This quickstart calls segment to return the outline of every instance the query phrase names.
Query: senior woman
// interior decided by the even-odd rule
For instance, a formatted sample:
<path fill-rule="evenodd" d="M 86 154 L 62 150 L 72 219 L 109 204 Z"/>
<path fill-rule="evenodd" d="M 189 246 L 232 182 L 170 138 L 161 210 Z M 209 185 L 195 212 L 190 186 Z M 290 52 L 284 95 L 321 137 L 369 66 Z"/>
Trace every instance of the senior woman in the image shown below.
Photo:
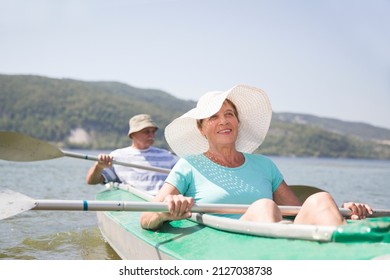
<path fill-rule="evenodd" d="M 282 222 L 282 214 L 277 205 L 302 206 L 293 222 L 297 224 L 330 225 L 340 225 L 346 222 L 330 194 L 326 192 L 317 193 L 312 195 L 302 204 L 284 180 L 283 176 L 277 167 L 269 158 L 259 154 L 252 154 L 262 143 L 268 131 L 272 114 L 270 102 L 265 92 L 260 89 L 244 85 L 238 85 L 225 92 L 218 91 L 208 92 L 199 99 L 197 106 L 168 125 L 165 130 L 165 137 L 172 150 L 181 158 L 171 171 L 162 187 L 153 201 L 168 203 L 168 212 L 146 212 L 141 215 L 141 226 L 145 229 L 157 230 L 165 221 L 184 219 L 191 217 L 191 207 L 196 203 L 210 203 L 251 204 L 243 215 L 227 214 L 224 216 L 243 220 L 262 222 Z M 350 202 L 342 205 L 352 211 L 351 219 L 360 219 L 372 214 L 372 209 L 368 205 Z"/>

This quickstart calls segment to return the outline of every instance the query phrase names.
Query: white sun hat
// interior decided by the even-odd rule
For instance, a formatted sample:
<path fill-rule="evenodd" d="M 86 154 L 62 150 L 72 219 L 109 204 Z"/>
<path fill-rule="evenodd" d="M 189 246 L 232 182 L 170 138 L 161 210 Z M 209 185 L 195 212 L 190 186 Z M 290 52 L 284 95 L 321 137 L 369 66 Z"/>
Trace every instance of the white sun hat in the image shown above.
<path fill-rule="evenodd" d="M 197 127 L 197 120 L 207 118 L 218 112 L 222 106 L 225 99 L 228 99 L 234 103 L 237 109 L 240 122 L 239 127 L 236 148 L 239 152 L 251 153 L 259 147 L 267 134 L 272 116 L 272 110 L 270 102 L 267 95 L 263 90 L 253 87 L 245 85 L 238 85 L 227 91 L 216 91 L 208 92 L 199 99 L 197 106 L 181 116 L 172 121 L 165 129 L 165 138 L 174 153 L 181 157 L 189 155 L 202 153 L 207 151 L 209 147 L 207 139 L 202 135 Z"/>

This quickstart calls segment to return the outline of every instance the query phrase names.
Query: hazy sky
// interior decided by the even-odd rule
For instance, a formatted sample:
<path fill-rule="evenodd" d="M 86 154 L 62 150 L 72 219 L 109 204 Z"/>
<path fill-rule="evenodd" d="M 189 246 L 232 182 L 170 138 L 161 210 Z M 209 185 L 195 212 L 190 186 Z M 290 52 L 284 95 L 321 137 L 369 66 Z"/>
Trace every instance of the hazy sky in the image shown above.
<path fill-rule="evenodd" d="M 275 112 L 290 112 L 305 113 L 351 121 L 357 121 L 390 128 L 390 0 L 270 0 L 266 1 L 246 0 L 138 0 L 84 0 L 0 0 L 0 74 L 34 74 L 57 78 L 71 78 L 90 81 L 119 81 L 136 87 L 160 89 L 180 98 L 197 100 L 203 93 L 212 90 L 226 90 L 237 84 L 247 84 L 261 88 L 267 92 Z"/>

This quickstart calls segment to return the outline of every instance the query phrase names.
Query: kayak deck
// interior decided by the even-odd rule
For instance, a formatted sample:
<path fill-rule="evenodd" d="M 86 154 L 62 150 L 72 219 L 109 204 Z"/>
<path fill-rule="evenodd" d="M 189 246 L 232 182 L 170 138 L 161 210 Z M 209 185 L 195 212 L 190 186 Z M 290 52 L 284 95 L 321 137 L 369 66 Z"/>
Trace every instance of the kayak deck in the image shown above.
<path fill-rule="evenodd" d="M 352 242 L 343 243 L 335 242 L 324 242 L 279 238 L 272 238 L 229 232 L 206 226 L 190 220 L 173 221 L 165 224 L 157 231 L 151 231 L 142 229 L 139 224 L 140 212 L 129 212 L 113 211 L 111 212 L 98 212 L 98 221 L 102 234 L 122 259 L 157 259 L 218 260 L 228 259 L 253 260 L 257 259 L 270 260 L 328 260 L 390 258 L 390 244 L 388 239 L 390 220 L 385 217 L 381 228 L 384 233 L 384 242 L 361 242 L 357 239 Z M 115 188 L 103 191 L 97 194 L 97 200 L 116 200 L 143 201 L 141 198 L 127 191 Z"/>

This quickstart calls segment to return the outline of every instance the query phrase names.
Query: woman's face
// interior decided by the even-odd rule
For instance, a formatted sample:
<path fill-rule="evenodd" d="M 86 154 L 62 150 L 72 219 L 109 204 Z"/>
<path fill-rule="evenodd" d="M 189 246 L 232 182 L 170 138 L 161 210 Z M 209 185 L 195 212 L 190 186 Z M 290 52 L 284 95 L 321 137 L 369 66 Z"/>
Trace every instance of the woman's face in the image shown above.
<path fill-rule="evenodd" d="M 225 100 L 220 110 L 215 114 L 208 118 L 202 120 L 201 124 L 199 128 L 201 133 L 205 136 L 211 145 L 234 145 L 236 141 L 238 135 L 238 131 L 239 121 L 237 117 L 236 111 L 232 104 Z"/>

